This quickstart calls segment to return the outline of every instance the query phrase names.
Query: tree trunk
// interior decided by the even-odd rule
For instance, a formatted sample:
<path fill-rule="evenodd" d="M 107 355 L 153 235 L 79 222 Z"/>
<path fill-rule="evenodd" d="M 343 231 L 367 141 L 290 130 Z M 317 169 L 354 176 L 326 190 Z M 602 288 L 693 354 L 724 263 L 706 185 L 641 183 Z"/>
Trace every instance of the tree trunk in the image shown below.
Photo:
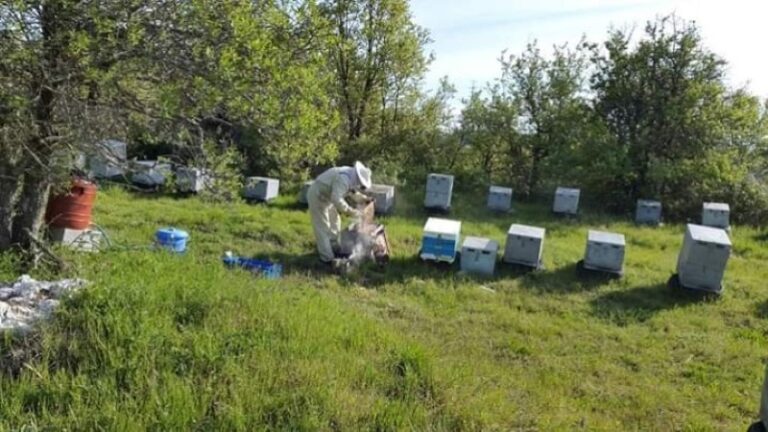
<path fill-rule="evenodd" d="M 13 242 L 12 229 L 12 225 L 14 214 L 14 210 L 21 182 L 18 178 L 13 178 L 9 175 L 3 174 L 4 176 L 0 178 L 0 251 L 5 251 L 9 249 Z"/>
<path fill-rule="evenodd" d="M 34 242 L 30 239 L 29 234 L 30 233 L 38 238 L 43 225 L 45 212 L 48 201 L 50 190 L 50 183 L 46 175 L 27 174 L 24 182 L 21 188 L 21 193 L 18 199 L 12 225 L 12 241 L 22 249 L 31 252 L 35 255 Z"/>

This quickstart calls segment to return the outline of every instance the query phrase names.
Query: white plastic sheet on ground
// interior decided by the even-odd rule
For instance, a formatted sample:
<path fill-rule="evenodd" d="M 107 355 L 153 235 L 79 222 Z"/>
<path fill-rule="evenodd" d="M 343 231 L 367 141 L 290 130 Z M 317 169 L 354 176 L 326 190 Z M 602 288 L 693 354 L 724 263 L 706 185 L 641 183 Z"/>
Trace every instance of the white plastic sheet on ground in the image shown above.
<path fill-rule="evenodd" d="M 36 281 L 27 275 L 23 275 L 15 282 L 11 284 L 0 284 L 0 331 L 9 330 L 25 331 L 29 330 L 35 321 L 48 318 L 59 303 L 60 298 L 85 286 L 87 282 L 80 279 L 68 279 L 57 281 Z"/>

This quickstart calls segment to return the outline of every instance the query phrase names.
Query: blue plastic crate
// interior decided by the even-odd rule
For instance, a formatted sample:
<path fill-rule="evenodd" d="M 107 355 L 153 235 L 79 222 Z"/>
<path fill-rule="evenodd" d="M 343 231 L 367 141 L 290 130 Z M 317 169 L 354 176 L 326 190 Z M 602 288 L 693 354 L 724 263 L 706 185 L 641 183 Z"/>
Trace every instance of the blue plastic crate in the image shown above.
<path fill-rule="evenodd" d="M 260 260 L 251 258 L 235 257 L 228 257 L 226 256 L 221 259 L 227 267 L 239 267 L 257 274 L 267 279 L 279 279 L 282 275 L 282 265 L 264 260 Z"/>

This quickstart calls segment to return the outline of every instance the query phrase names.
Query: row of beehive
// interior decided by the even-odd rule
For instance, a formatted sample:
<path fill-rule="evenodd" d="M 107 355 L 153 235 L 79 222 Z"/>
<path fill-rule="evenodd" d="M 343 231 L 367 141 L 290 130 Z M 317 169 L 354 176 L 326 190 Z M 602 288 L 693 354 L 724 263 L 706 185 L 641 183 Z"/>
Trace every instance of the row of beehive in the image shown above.
<path fill-rule="evenodd" d="M 678 257 L 677 270 L 680 284 L 688 288 L 720 292 L 726 265 L 730 255 L 731 243 L 727 233 L 722 229 L 690 224 L 686 228 L 683 246 Z M 500 243 L 490 239 L 477 237 L 467 237 L 461 244 L 461 221 L 429 218 L 424 228 L 420 257 L 424 260 L 453 263 L 460 251 L 461 271 L 489 276 L 494 275 Z M 589 230 L 584 257 L 579 265 L 589 270 L 621 275 L 624 271 L 626 244 L 624 234 Z M 541 269 L 545 234 L 545 228 L 516 224 L 512 224 L 507 234 L 502 262 Z"/>

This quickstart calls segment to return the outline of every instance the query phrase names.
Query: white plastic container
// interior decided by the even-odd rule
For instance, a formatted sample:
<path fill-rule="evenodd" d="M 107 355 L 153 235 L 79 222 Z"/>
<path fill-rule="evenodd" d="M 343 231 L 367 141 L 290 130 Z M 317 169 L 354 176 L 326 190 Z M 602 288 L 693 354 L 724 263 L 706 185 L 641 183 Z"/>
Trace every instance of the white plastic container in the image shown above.
<path fill-rule="evenodd" d="M 309 189 L 315 181 L 306 181 L 302 186 L 299 192 L 298 197 L 298 202 L 303 205 L 308 205 L 308 199 L 307 197 Z"/>
<path fill-rule="evenodd" d="M 375 212 L 378 214 L 387 214 L 391 213 L 394 207 L 395 193 L 395 186 L 375 184 L 367 191 L 374 199 Z"/>
<path fill-rule="evenodd" d="M 96 178 L 110 178 L 125 176 L 125 171 L 124 167 L 127 160 L 127 143 L 115 140 L 106 140 L 97 144 L 95 154 L 91 155 L 89 165 L 91 175 Z"/>
<path fill-rule="evenodd" d="M 702 225 L 724 229 L 728 230 L 730 227 L 729 219 L 730 209 L 729 204 L 723 203 L 713 203 L 704 203 L 702 211 Z"/>
<path fill-rule="evenodd" d="M 510 211 L 512 202 L 513 190 L 510 188 L 495 186 L 490 186 L 487 203 L 487 207 L 491 210 L 505 212 Z"/>
<path fill-rule="evenodd" d="M 575 215 L 578 213 L 578 209 L 580 194 L 580 190 L 571 188 L 558 187 L 555 193 L 553 208 L 553 213 Z"/>
<path fill-rule="evenodd" d="M 250 177 L 246 179 L 246 183 L 244 193 L 245 198 L 264 202 L 268 202 L 278 197 L 279 193 L 279 185 L 280 183 L 278 179 L 263 177 Z"/>
<path fill-rule="evenodd" d="M 155 187 L 162 186 L 165 182 L 167 177 L 171 172 L 171 168 L 170 164 L 164 163 L 160 163 L 157 161 L 138 161 L 132 162 L 133 166 L 133 172 L 131 178 L 132 183 L 146 187 Z"/>
<path fill-rule="evenodd" d="M 657 225 L 661 223 L 662 207 L 661 202 L 657 201 L 641 199 L 637 201 L 636 214 L 636 223 L 641 224 Z"/>
<path fill-rule="evenodd" d="M 179 192 L 185 192 L 198 193 L 211 186 L 212 178 L 203 170 L 191 167 L 181 167 L 176 170 L 176 184 Z"/>
<path fill-rule="evenodd" d="M 425 202 L 425 207 L 429 209 L 438 209 L 446 211 L 450 209 L 452 200 L 452 194 L 454 182 L 454 178 L 452 175 L 438 174 L 429 174 L 427 180 Z"/>
<path fill-rule="evenodd" d="M 461 270 L 468 273 L 473 273 L 488 276 L 493 276 L 499 248 L 498 242 L 486 238 L 472 237 L 467 237 L 463 243 L 461 253 Z"/>
<path fill-rule="evenodd" d="M 516 264 L 538 268 L 541 267 L 543 248 L 546 230 L 543 228 L 517 224 L 513 224 L 509 229 L 506 240 L 505 249 L 503 259 L 504 263 Z"/>
<path fill-rule="evenodd" d="M 76 250 L 87 252 L 91 252 L 98 251 L 103 236 L 101 231 L 87 229 L 85 230 L 77 230 L 65 228 L 50 228 L 49 235 L 52 241 L 57 242 Z"/>
<path fill-rule="evenodd" d="M 722 229 L 703 226 L 699 225 L 689 224 L 686 229 L 683 245 L 678 258 L 677 270 L 680 284 L 687 288 L 709 291 L 719 293 L 722 289 L 722 283 L 727 263 L 732 249 L 732 245 L 727 232 Z"/>
<path fill-rule="evenodd" d="M 618 274 L 622 274 L 624 268 L 625 246 L 625 238 L 622 234 L 599 231 L 589 230 L 588 235 L 584 259 L 584 268 L 591 270 L 600 271 Z"/>
<path fill-rule="evenodd" d="M 424 260 L 438 261 L 452 263 L 455 261 L 456 255 L 459 248 L 461 233 L 461 221 L 436 218 L 429 218 L 424 227 L 421 252 L 420 257 Z"/>

